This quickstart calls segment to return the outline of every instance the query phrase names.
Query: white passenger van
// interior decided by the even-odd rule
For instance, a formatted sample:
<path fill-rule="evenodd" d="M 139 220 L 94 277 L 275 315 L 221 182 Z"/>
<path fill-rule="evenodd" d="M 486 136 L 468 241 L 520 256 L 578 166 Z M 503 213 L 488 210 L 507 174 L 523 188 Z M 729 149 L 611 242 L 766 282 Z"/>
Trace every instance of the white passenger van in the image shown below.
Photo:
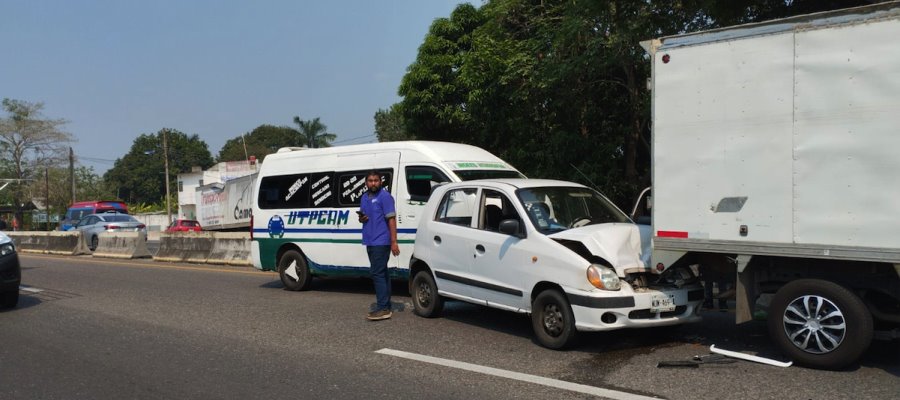
<path fill-rule="evenodd" d="M 284 148 L 264 158 L 257 181 L 251 223 L 252 238 L 251 251 L 252 264 L 260 270 L 277 271 L 287 290 L 306 290 L 313 276 L 368 276 L 369 263 L 365 247 L 361 244 L 362 226 L 356 215 L 365 186 L 365 176 L 371 169 L 382 173 L 383 188 L 389 191 L 396 201 L 398 238 L 401 255 L 390 259 L 389 269 L 393 278 L 407 278 L 409 261 L 420 216 L 433 187 L 441 183 L 490 178 L 520 178 L 522 174 L 501 159 L 482 149 L 470 145 L 423 141 L 407 141 L 345 146 L 315 149 L 299 148 Z"/>

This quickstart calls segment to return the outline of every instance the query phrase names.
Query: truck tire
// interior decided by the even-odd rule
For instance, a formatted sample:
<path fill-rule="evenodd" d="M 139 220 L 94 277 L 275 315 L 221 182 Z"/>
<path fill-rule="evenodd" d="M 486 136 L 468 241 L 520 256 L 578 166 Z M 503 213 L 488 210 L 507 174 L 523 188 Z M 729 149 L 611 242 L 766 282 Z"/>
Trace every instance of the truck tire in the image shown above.
<path fill-rule="evenodd" d="M 539 293 L 532 304 L 532 326 L 538 341 L 542 346 L 556 350 L 563 349 L 573 344 L 576 336 L 575 319 L 569 302 L 564 294 L 554 289 L 548 289 Z"/>
<path fill-rule="evenodd" d="M 789 283 L 778 290 L 771 302 L 768 323 L 770 335 L 782 352 L 801 365 L 813 368 L 826 369 L 841 369 L 856 361 L 869 346 L 873 336 L 873 321 L 872 316 L 859 297 L 847 289 L 832 282 L 814 279 L 800 279 Z"/>
<path fill-rule="evenodd" d="M 443 308 L 444 300 L 438 293 L 438 289 L 430 271 L 423 270 L 416 273 L 413 279 L 411 287 L 411 294 L 413 302 L 415 314 L 426 318 L 433 318 L 439 316 Z"/>
<path fill-rule="evenodd" d="M 303 291 L 308 290 L 311 285 L 312 276 L 309 270 L 307 262 L 304 256 L 298 250 L 288 250 L 282 254 L 278 264 L 279 277 L 284 285 L 284 290 L 295 291 Z M 294 270 L 293 274 L 298 278 L 295 279 L 288 270 L 289 268 Z"/>

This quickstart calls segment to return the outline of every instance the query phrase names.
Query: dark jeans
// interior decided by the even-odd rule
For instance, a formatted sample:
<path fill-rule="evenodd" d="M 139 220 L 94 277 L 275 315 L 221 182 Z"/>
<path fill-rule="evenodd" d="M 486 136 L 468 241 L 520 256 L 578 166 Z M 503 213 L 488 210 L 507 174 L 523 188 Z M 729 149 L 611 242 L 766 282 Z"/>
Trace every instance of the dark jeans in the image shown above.
<path fill-rule="evenodd" d="M 370 273 L 373 281 L 376 294 L 376 301 L 377 303 L 375 311 L 384 310 L 391 310 L 391 304 L 390 298 L 391 290 L 391 284 L 390 277 L 387 266 L 391 252 L 390 246 L 387 245 L 383 246 L 367 246 L 367 251 L 370 262 Z"/>

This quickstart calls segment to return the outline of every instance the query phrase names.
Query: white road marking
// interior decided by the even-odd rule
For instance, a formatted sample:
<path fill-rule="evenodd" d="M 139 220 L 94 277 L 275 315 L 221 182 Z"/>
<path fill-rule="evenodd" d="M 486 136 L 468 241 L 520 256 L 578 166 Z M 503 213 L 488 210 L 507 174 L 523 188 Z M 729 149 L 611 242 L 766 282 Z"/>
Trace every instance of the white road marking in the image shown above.
<path fill-rule="evenodd" d="M 43 291 L 43 289 L 32 288 L 30 287 L 20 286 L 20 290 L 23 291 L 33 293 L 39 293 Z"/>
<path fill-rule="evenodd" d="M 527 374 L 458 361 L 434 357 L 385 348 L 375 352 L 382 354 L 454 368 L 536 384 L 552 387 L 565 390 L 599 396 L 617 400 L 634 400 L 653 399 L 657 398 L 580 384 Z"/>

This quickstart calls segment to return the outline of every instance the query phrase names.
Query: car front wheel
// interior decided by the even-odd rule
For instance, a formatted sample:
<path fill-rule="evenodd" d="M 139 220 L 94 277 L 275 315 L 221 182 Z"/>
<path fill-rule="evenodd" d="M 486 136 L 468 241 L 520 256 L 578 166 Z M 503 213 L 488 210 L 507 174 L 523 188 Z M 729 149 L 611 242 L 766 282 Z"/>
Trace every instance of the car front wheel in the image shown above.
<path fill-rule="evenodd" d="M 19 297 L 19 290 L 15 290 L 4 293 L 0 293 L 0 309 L 9 309 L 13 308 L 17 305 Z"/>
<path fill-rule="evenodd" d="M 532 304 L 532 323 L 535 334 L 539 343 L 545 347 L 552 349 L 563 349 L 574 343 L 576 332 L 574 315 L 569 302 L 563 293 L 553 288 L 539 293 Z"/>

